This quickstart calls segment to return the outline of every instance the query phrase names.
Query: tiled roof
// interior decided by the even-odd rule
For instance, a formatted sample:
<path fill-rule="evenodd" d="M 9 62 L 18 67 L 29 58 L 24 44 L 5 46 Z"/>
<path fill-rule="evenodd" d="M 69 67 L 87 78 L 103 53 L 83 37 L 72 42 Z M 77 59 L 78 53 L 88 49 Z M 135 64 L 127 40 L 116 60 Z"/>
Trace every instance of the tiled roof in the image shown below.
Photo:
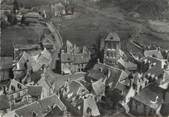
<path fill-rule="evenodd" d="M 146 57 L 149 56 L 153 57 L 154 56 L 160 59 L 163 59 L 163 57 L 161 53 L 161 51 L 157 50 L 146 50 L 144 53 L 145 58 Z"/>
<path fill-rule="evenodd" d="M 116 87 L 117 83 L 123 80 L 124 79 L 125 80 L 128 76 L 128 74 L 122 70 L 119 69 L 108 65 L 102 64 L 96 64 L 94 67 L 95 70 L 99 70 L 100 68 L 104 71 L 101 71 L 106 73 L 107 71 L 108 80 L 107 78 L 106 85 L 107 85 L 111 87 L 111 89 L 114 89 Z"/>
<path fill-rule="evenodd" d="M 97 96 L 100 95 L 101 96 L 105 96 L 105 83 L 103 79 L 101 79 L 97 81 L 93 83 L 92 82 L 92 86 L 94 91 Z"/>
<path fill-rule="evenodd" d="M 14 79 L 13 78 L 10 82 L 10 84 L 8 92 L 9 94 L 14 92 L 12 90 L 11 88 L 12 86 L 15 87 L 15 92 L 22 90 L 27 88 L 27 87 L 23 85 L 23 84 L 19 82 Z M 17 87 L 20 86 L 22 88 Z"/>
<path fill-rule="evenodd" d="M 120 41 L 120 39 L 117 33 L 113 32 L 112 32 L 108 34 L 105 40 L 105 41 L 109 41 L 107 40 L 112 41 Z"/>
<path fill-rule="evenodd" d="M 118 61 L 125 69 L 130 70 L 136 70 L 137 68 L 137 64 L 131 63 L 133 62 L 128 62 L 124 61 L 121 57 Z"/>
<path fill-rule="evenodd" d="M 146 105 L 155 110 L 157 109 L 160 104 L 162 104 L 163 96 L 162 91 L 163 93 L 163 89 L 160 88 L 154 84 L 152 84 L 150 85 L 145 88 L 137 95 L 133 97 L 134 99 L 144 104 L 145 105 Z M 157 103 L 155 105 L 152 103 L 151 102 L 151 101 L 155 101 L 157 96 L 159 97 L 157 98 L 159 98 Z"/>
<path fill-rule="evenodd" d="M 35 112 L 37 117 L 42 117 L 43 116 L 41 108 L 41 106 L 38 102 L 34 102 L 28 105 L 24 105 L 26 106 L 20 108 L 16 110 L 15 111 L 15 112 L 18 116 L 27 117 L 33 116 L 33 112 L 34 114 Z"/>
<path fill-rule="evenodd" d="M 42 88 L 42 86 L 27 86 L 28 88 L 28 94 L 32 96 L 32 97 L 36 97 L 41 96 Z"/>
<path fill-rule="evenodd" d="M 156 63 L 156 65 L 149 69 L 144 75 L 146 75 L 150 73 L 151 74 L 155 74 L 153 75 L 158 76 L 163 73 L 162 64 L 162 60 L 158 59 L 159 58 L 150 57 L 146 57 L 143 59 L 147 59 L 147 60 L 151 62 L 149 63 Z"/>
<path fill-rule="evenodd" d="M 33 103 L 26 105 L 25 106 L 15 110 L 15 113 L 19 116 L 25 117 L 29 117 L 33 116 L 33 113 L 36 114 L 37 117 L 42 117 L 46 114 L 47 114 L 52 111 L 54 111 L 52 110 L 56 107 L 58 107 L 61 111 L 65 111 L 66 109 L 65 105 L 64 105 L 58 97 L 59 96 L 53 95 L 48 97 L 47 97 L 41 100 L 33 102 Z M 50 107 L 54 107 L 54 108 L 52 108 Z M 51 110 L 49 109 L 51 108 Z"/>
<path fill-rule="evenodd" d="M 58 92 L 57 91 L 65 84 L 65 82 L 69 80 L 69 81 L 76 80 L 80 78 L 84 78 L 86 74 L 87 73 L 81 72 L 69 75 L 64 75 L 58 74 L 53 72 L 53 71 L 49 69 L 44 73 L 45 75 L 45 82 L 50 86 L 48 87 L 53 87 L 54 91 Z"/>
<path fill-rule="evenodd" d="M 41 106 L 42 112 L 46 112 L 46 110 L 50 109 L 48 108 L 53 106 L 56 107 L 54 106 L 60 107 L 58 108 L 62 111 L 65 111 L 66 109 L 66 107 L 59 98 L 59 97 L 54 94 L 54 95 L 47 97 L 41 100 L 39 100 L 39 102 Z"/>
<path fill-rule="evenodd" d="M 99 80 L 99 79 L 107 77 L 104 75 L 105 74 L 98 70 L 90 70 L 87 75 L 87 77 L 95 80 Z"/>

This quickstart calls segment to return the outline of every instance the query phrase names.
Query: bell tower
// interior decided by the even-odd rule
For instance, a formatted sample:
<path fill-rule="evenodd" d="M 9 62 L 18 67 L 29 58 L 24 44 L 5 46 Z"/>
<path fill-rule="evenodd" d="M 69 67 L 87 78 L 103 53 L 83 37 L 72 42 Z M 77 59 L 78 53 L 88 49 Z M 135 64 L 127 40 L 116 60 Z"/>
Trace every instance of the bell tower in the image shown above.
<path fill-rule="evenodd" d="M 120 50 L 121 46 L 120 43 L 120 39 L 117 33 L 113 32 L 114 33 L 109 33 L 105 39 L 104 42 L 104 63 L 110 65 L 114 65 L 116 64 L 118 59 L 119 59 L 120 55 Z"/>

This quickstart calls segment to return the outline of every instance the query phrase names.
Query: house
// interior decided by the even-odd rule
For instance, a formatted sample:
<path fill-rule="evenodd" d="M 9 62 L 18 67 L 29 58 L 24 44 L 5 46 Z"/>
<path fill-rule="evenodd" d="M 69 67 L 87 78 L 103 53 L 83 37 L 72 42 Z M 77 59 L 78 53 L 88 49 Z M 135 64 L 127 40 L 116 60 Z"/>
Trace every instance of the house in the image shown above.
<path fill-rule="evenodd" d="M 163 101 L 164 101 L 163 96 L 163 89 L 159 88 L 156 84 L 152 84 L 146 87 L 140 92 L 136 96 L 132 97 L 129 103 L 130 113 L 137 116 L 154 116 L 158 114 L 159 115 L 160 113 L 159 112 L 161 108 Z"/>
<path fill-rule="evenodd" d="M 144 53 L 145 58 L 146 57 L 150 56 L 151 57 L 155 57 L 160 59 L 164 59 L 163 58 L 161 51 L 158 49 L 154 49 L 156 50 L 145 50 Z"/>
<path fill-rule="evenodd" d="M 11 57 L 0 57 L 0 82 L 1 82 L 11 79 L 13 77 L 12 70 L 12 66 L 13 58 Z"/>
<path fill-rule="evenodd" d="M 9 101 L 11 110 L 12 110 L 21 106 L 28 103 L 28 100 L 27 95 L 28 91 L 27 87 L 22 84 L 14 79 L 12 79 L 10 83 L 9 90 L 8 88 L 7 94 Z"/>
<path fill-rule="evenodd" d="M 65 14 L 65 8 L 63 4 L 59 2 L 60 3 L 52 4 L 51 7 L 51 11 L 54 15 L 55 16 L 60 16 L 64 14 Z"/>
<path fill-rule="evenodd" d="M 103 71 L 95 70 L 92 69 L 88 71 L 86 77 L 85 78 L 88 82 L 97 81 L 101 79 L 107 78 L 106 77 L 106 75 L 102 72 Z"/>
<path fill-rule="evenodd" d="M 164 71 L 166 64 L 167 66 L 166 62 L 167 63 L 165 59 L 160 59 L 153 57 L 148 57 L 150 56 L 143 58 L 141 58 L 149 62 L 149 68 L 144 74 L 144 76 L 149 76 L 153 75 L 154 77 L 158 77 L 163 74 L 163 69 Z"/>
<path fill-rule="evenodd" d="M 38 81 L 38 85 L 41 86 L 42 86 L 42 93 L 41 97 L 42 95 L 41 99 L 42 98 L 49 96 L 54 93 L 58 93 L 61 87 L 62 88 L 68 80 L 69 81 L 75 80 L 77 79 L 85 76 L 85 73 L 81 72 L 70 75 L 63 75 L 55 73 L 50 69 L 47 69 L 42 75 L 41 79 Z"/>
<path fill-rule="evenodd" d="M 64 74 L 69 74 L 77 72 L 81 72 L 84 71 L 84 70 L 90 59 L 90 53 L 88 49 L 86 47 L 80 48 L 78 46 L 77 47 L 75 43 L 74 45 L 69 41 L 67 39 L 66 44 L 66 50 L 61 50 L 60 56 L 61 66 L 61 73 Z M 82 48 L 82 52 L 81 50 Z"/>
<path fill-rule="evenodd" d="M 39 103 L 35 101 L 35 102 L 32 103 L 24 106 L 20 108 L 15 110 L 15 116 L 18 117 L 43 117 L 43 116 L 40 104 Z"/>
<path fill-rule="evenodd" d="M 104 63 L 109 64 L 107 65 L 111 65 L 116 64 L 117 61 L 120 57 L 120 50 L 121 46 L 120 43 L 120 39 L 117 33 L 113 32 L 114 33 L 109 33 L 105 39 L 104 44 Z"/>
<path fill-rule="evenodd" d="M 117 88 L 119 88 L 120 85 L 129 86 L 130 82 L 129 84 L 128 78 L 128 74 L 124 71 L 120 69 L 104 64 L 100 63 L 98 64 L 96 64 L 93 69 L 95 70 L 99 70 L 106 75 L 107 79 L 106 82 L 106 86 L 110 88 L 112 91 Z M 120 89 L 118 90 L 122 91 L 125 89 Z"/>
<path fill-rule="evenodd" d="M 40 71 L 43 66 L 47 66 L 46 67 L 50 66 L 50 65 L 52 61 L 51 53 L 45 48 L 41 51 L 40 50 L 38 51 L 32 51 L 30 52 L 29 50 L 29 53 L 24 51 L 20 53 L 21 57 L 19 59 L 16 63 L 16 65 L 14 69 L 13 68 L 14 74 L 14 78 L 21 82 L 25 83 L 26 81 L 27 83 L 33 81 L 37 82 L 38 77 L 35 79 L 31 78 L 35 75 L 39 75 L 39 71 L 41 74 L 41 71 Z"/>
<path fill-rule="evenodd" d="M 90 59 L 90 54 L 88 53 L 82 53 L 84 52 L 80 53 L 67 53 L 63 51 L 65 50 L 62 50 L 61 53 L 61 59 L 60 57 L 61 61 L 61 73 L 64 74 L 70 74 L 72 73 L 84 71 L 84 70 Z"/>
<path fill-rule="evenodd" d="M 92 94 L 90 94 L 86 87 L 77 80 L 73 80 L 75 81 L 72 81 L 65 86 L 62 90 L 61 100 L 63 101 L 68 108 L 68 111 L 72 113 L 73 116 L 78 116 L 87 114 L 88 111 L 86 110 L 90 110 L 92 115 L 92 116 L 96 116 L 100 115 L 99 111 L 94 98 Z"/>
<path fill-rule="evenodd" d="M 125 59 L 120 58 L 118 61 L 119 65 L 119 69 L 120 68 L 124 70 L 131 71 L 136 71 L 137 69 L 137 64 L 132 63 L 134 62 L 127 61 L 129 62 L 125 61 L 123 60 Z"/>
<path fill-rule="evenodd" d="M 18 117 L 44 117 L 49 116 L 52 114 L 50 113 L 55 113 L 55 116 L 62 116 L 64 112 L 65 110 L 66 112 L 66 108 L 65 106 L 61 101 L 56 95 L 52 95 L 48 97 L 38 101 L 36 101 L 30 104 L 24 106 L 20 108 L 15 110 L 15 116 Z"/>

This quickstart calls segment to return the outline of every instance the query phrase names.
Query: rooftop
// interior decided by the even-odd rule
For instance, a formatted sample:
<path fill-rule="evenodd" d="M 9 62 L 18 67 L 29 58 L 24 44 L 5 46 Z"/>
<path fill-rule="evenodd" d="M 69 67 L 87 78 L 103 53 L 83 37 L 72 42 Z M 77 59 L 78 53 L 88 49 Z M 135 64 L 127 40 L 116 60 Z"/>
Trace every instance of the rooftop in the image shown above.
<path fill-rule="evenodd" d="M 117 33 L 113 32 L 112 32 L 108 34 L 105 40 L 106 41 L 115 41 L 119 42 L 120 40 L 120 38 Z"/>

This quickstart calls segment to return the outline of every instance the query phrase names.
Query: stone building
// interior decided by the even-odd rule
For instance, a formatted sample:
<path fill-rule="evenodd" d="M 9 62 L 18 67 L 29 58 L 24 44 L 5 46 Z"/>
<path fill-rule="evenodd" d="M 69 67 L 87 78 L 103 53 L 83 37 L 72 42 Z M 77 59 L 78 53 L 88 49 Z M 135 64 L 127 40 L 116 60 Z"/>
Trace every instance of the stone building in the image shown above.
<path fill-rule="evenodd" d="M 137 95 L 132 98 L 131 99 L 129 103 L 130 113 L 137 116 L 156 116 L 156 115 L 160 116 L 161 114 L 160 110 L 161 111 L 162 109 L 161 108 L 164 103 L 165 105 L 166 100 L 167 100 L 169 99 L 164 99 L 163 89 L 162 89 L 158 87 L 154 84 L 152 84 L 150 85 L 145 88 Z"/>
<path fill-rule="evenodd" d="M 117 63 L 117 61 L 120 57 L 120 50 L 121 46 L 120 43 L 120 39 L 117 33 L 113 32 L 114 33 L 109 33 L 105 39 L 104 42 L 104 63 L 109 64 L 107 65 L 112 65 Z"/>
<path fill-rule="evenodd" d="M 27 87 L 22 84 L 19 82 L 13 79 L 13 81 L 12 79 L 9 87 L 9 88 L 7 92 L 7 95 L 9 100 L 10 108 L 11 110 L 19 107 L 24 105 L 28 103 L 27 100 L 27 91 L 28 91 Z"/>
<path fill-rule="evenodd" d="M 83 48 L 81 52 L 80 48 L 75 45 L 71 44 L 71 42 L 67 41 L 66 44 L 67 50 L 65 51 L 66 50 L 62 50 L 60 54 L 61 68 L 61 73 L 64 74 L 70 74 L 72 73 L 84 71 L 84 70 L 90 59 L 90 52 L 86 49 L 88 48 L 84 47 Z"/>

